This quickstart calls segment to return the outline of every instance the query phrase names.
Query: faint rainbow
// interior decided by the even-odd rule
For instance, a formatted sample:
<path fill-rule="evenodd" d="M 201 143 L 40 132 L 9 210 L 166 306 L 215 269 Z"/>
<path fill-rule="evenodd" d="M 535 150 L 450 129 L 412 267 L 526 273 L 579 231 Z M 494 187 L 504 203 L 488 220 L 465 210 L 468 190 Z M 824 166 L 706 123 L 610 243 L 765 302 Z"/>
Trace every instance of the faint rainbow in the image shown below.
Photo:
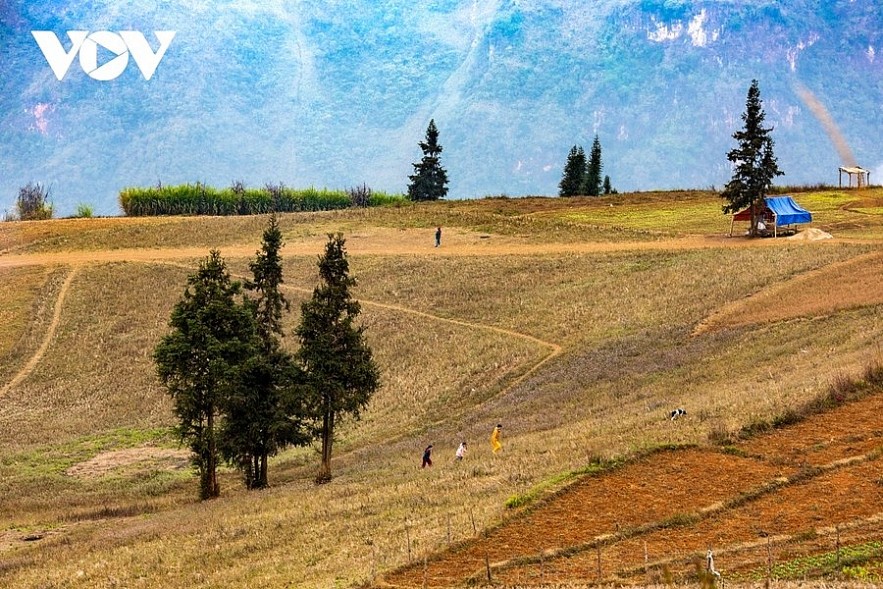
<path fill-rule="evenodd" d="M 830 113 L 812 91 L 800 82 L 795 80 L 794 85 L 796 93 L 817 119 L 832 142 L 841 159 L 843 166 L 848 167 L 856 167 L 857 163 L 854 155 L 848 143 Z"/>

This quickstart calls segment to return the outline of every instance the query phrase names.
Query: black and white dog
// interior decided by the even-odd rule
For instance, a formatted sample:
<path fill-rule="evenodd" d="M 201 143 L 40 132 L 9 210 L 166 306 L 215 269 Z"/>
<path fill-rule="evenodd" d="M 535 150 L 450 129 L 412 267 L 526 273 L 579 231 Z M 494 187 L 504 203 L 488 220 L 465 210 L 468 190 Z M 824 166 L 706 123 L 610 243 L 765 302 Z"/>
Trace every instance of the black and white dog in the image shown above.
<path fill-rule="evenodd" d="M 688 413 L 682 408 L 678 408 L 676 409 L 671 411 L 670 416 L 670 420 L 675 420 L 679 417 L 684 416 Z"/>

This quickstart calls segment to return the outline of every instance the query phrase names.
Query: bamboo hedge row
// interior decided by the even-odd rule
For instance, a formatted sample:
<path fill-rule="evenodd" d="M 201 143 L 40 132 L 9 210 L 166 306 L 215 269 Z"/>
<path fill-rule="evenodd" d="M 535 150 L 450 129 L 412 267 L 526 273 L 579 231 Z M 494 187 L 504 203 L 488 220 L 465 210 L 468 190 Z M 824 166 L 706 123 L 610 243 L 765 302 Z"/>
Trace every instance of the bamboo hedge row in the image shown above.
<path fill-rule="evenodd" d="M 122 210 L 126 216 L 201 215 L 253 215 L 274 212 L 295 212 L 343 209 L 355 206 L 379 206 L 405 203 L 407 199 L 404 195 L 393 195 L 382 192 L 367 191 L 367 200 L 364 188 L 347 191 L 310 188 L 296 189 L 280 186 L 268 186 L 261 188 L 247 188 L 240 186 L 219 189 L 199 183 L 194 184 L 125 188 L 120 192 L 119 199 Z"/>

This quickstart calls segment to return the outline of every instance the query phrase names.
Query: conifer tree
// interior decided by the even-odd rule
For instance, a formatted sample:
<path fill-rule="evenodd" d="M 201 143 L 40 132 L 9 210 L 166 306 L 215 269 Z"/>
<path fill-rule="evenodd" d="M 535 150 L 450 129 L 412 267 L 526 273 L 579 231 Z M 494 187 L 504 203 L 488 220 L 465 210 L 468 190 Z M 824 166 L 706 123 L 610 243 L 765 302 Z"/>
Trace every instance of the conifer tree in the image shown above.
<path fill-rule="evenodd" d="M 247 488 L 264 488 L 268 486 L 268 458 L 287 445 L 305 445 L 309 440 L 302 414 L 303 410 L 299 396 L 302 375 L 290 355 L 282 349 L 280 338 L 284 336 L 282 323 L 283 311 L 289 310 L 289 304 L 279 288 L 284 283 L 280 250 L 283 244 L 277 217 L 273 212 L 263 233 L 262 248 L 249 265 L 254 279 L 246 282 L 246 289 L 256 294 L 256 298 L 246 300 L 247 305 L 254 315 L 260 350 L 243 366 L 236 386 L 224 402 L 225 419 L 221 447 L 225 459 L 240 468 Z"/>
<path fill-rule="evenodd" d="M 750 235 L 757 236 L 757 224 L 763 213 L 764 207 L 764 199 L 775 177 L 784 174 L 779 168 L 773 150 L 774 144 L 771 134 L 772 128 L 763 126 L 765 118 L 757 80 L 753 80 L 747 94 L 746 109 L 742 116 L 744 127 L 732 135 L 738 145 L 727 153 L 727 158 L 733 165 L 734 170 L 732 178 L 726 185 L 721 195 L 727 202 L 722 209 L 725 214 L 734 213 L 745 208 L 750 208 L 751 216 Z"/>
<path fill-rule="evenodd" d="M 587 163 L 585 154 L 581 146 L 574 145 L 569 152 L 559 187 L 559 196 L 564 197 L 570 197 L 579 195 L 583 185 L 585 171 Z"/>
<path fill-rule="evenodd" d="M 178 433 L 190 446 L 193 462 L 200 475 L 200 499 L 216 498 L 220 492 L 217 477 L 219 453 L 219 427 L 224 400 L 238 384 L 240 371 L 244 364 L 257 353 L 257 337 L 253 314 L 235 299 L 241 292 L 241 283 L 231 281 L 226 265 L 217 250 L 212 250 L 209 257 L 200 264 L 197 272 L 189 277 L 183 297 L 174 307 L 170 321 L 171 333 L 164 336 L 153 353 L 159 379 L 173 399 L 175 412 L 179 418 Z"/>
<path fill-rule="evenodd" d="M 423 201 L 443 199 L 446 195 L 448 190 L 447 185 L 448 179 L 446 170 L 441 166 L 440 158 L 443 148 L 438 142 L 439 133 L 433 118 L 429 123 L 426 133 L 425 141 L 418 143 L 424 155 L 419 163 L 412 164 L 414 168 L 414 174 L 409 176 L 410 182 L 408 189 L 408 198 L 413 201 Z"/>
<path fill-rule="evenodd" d="M 585 172 L 585 178 L 581 193 L 591 196 L 597 196 L 601 194 L 602 180 L 602 172 L 603 168 L 600 142 L 597 133 L 593 142 Z"/>
<path fill-rule="evenodd" d="M 606 195 L 612 194 L 613 192 L 612 186 L 609 175 L 605 175 L 603 185 L 603 194 Z"/>
<path fill-rule="evenodd" d="M 278 346 L 280 337 L 284 336 L 282 325 L 283 312 L 289 311 L 290 305 L 279 288 L 284 282 L 280 250 L 284 244 L 276 213 L 272 213 L 263 234 L 261 250 L 257 252 L 254 260 L 248 264 L 254 278 L 246 283 L 246 289 L 257 294 L 257 298 L 254 302 L 258 331 L 266 352 Z"/>
<path fill-rule="evenodd" d="M 329 234 L 324 254 L 318 260 L 321 283 L 315 288 L 311 299 L 302 304 L 302 317 L 296 332 L 301 344 L 296 357 L 304 371 L 310 393 L 308 407 L 309 413 L 316 422 L 322 445 L 322 463 L 316 481 L 320 484 L 331 480 L 331 460 L 335 426 L 342 417 L 351 416 L 357 419 L 379 385 L 379 370 L 373 359 L 371 349 L 366 343 L 362 326 L 356 327 L 355 321 L 360 312 L 360 304 L 352 298 L 350 290 L 357 282 L 350 276 L 343 235 Z"/>

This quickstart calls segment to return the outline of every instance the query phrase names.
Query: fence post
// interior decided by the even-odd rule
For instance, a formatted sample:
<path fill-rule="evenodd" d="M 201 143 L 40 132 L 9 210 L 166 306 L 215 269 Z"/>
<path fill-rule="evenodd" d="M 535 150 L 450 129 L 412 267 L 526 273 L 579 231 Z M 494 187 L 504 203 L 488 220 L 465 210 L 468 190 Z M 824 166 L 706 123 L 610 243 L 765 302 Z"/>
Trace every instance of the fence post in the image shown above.
<path fill-rule="evenodd" d="M 645 581 L 649 586 L 649 574 L 648 570 L 649 557 L 648 552 L 647 543 L 645 540 L 643 544 L 644 548 L 644 569 Z"/>
<path fill-rule="evenodd" d="M 602 578 L 601 554 L 601 549 L 600 544 L 597 548 L 597 581 L 600 585 Z"/>
<path fill-rule="evenodd" d="M 835 525 L 836 545 L 836 563 L 839 572 L 841 560 L 841 550 L 840 535 L 839 524 Z"/>

